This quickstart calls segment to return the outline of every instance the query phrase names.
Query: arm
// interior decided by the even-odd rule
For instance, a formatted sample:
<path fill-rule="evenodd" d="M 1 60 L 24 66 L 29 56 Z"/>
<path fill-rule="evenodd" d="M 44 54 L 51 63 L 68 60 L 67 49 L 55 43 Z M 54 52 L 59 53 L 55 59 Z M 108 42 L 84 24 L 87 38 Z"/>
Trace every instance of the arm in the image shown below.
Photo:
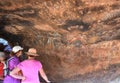
<path fill-rule="evenodd" d="M 0 80 L 4 80 L 4 77 L 0 77 Z"/>
<path fill-rule="evenodd" d="M 50 83 L 50 82 L 47 77 L 43 69 L 43 68 L 39 70 L 40 74 L 44 80 L 48 83 Z"/>
<path fill-rule="evenodd" d="M 25 77 L 20 75 L 17 75 L 17 74 L 20 70 L 20 69 L 16 67 L 13 71 L 10 72 L 10 75 L 15 78 L 18 79 L 25 80 Z"/>

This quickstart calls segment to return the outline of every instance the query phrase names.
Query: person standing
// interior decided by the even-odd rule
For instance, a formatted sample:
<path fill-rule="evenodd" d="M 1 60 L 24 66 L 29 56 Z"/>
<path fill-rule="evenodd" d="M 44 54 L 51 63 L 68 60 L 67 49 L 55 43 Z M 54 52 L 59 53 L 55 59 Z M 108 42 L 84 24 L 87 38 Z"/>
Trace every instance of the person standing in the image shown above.
<path fill-rule="evenodd" d="M 5 61 L 5 53 L 4 52 L 0 52 L 0 83 L 3 83 L 3 80 L 6 73 L 5 70 L 6 66 Z"/>
<path fill-rule="evenodd" d="M 39 78 L 39 74 L 38 76 L 39 72 L 41 76 L 47 83 L 51 83 L 50 82 L 47 77 L 43 69 L 42 65 L 39 61 L 35 60 L 35 57 L 40 56 L 37 54 L 37 50 L 35 48 L 31 48 L 27 51 L 29 52 L 26 52 L 27 57 L 28 55 L 28 60 L 26 60 L 22 62 L 19 64 L 18 65 L 10 74 L 11 76 L 17 79 L 21 79 L 23 81 L 20 83 L 40 83 Z M 16 74 L 20 71 L 22 71 L 22 74 L 24 75 L 18 75 Z"/>
<path fill-rule="evenodd" d="M 3 83 L 20 83 L 20 80 L 12 77 L 13 76 L 10 76 L 9 72 L 10 74 L 10 70 L 11 72 L 14 68 L 18 67 L 17 66 L 20 62 L 19 58 L 22 54 L 22 52 L 23 48 L 20 46 L 15 46 L 12 48 L 12 52 L 10 56 L 11 56 L 10 60 L 9 58 L 7 62 L 8 68 L 8 72 L 6 77 L 5 78 Z"/>

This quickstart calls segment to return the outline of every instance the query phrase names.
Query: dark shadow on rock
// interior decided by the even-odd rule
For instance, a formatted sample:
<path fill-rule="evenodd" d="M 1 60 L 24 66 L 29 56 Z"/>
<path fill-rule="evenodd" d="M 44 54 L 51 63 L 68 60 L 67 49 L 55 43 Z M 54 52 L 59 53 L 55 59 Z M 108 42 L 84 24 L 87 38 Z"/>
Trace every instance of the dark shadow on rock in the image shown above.
<path fill-rule="evenodd" d="M 7 32 L 1 29 L 0 30 L 0 37 L 5 39 L 9 41 L 12 45 L 23 45 L 21 44 L 23 40 L 23 36 L 21 35 L 15 35 Z"/>
<path fill-rule="evenodd" d="M 4 45 L 0 43 L 0 51 L 4 51 L 5 46 Z"/>
<path fill-rule="evenodd" d="M 89 29 L 89 24 L 83 22 L 78 20 L 70 20 L 66 21 L 66 24 L 60 27 L 64 27 L 62 28 L 69 31 L 77 30 L 84 31 L 88 31 Z"/>
<path fill-rule="evenodd" d="M 30 7 L 31 6 L 25 6 L 27 7 L 18 8 L 14 10 L 7 10 L 0 8 L 0 11 L 1 13 L 12 14 L 18 15 L 24 17 L 34 17 L 35 19 L 35 17 L 39 18 L 39 9 Z"/>
<path fill-rule="evenodd" d="M 33 26 L 35 25 L 31 22 L 27 20 L 22 19 L 18 19 L 20 18 L 13 16 L 15 15 L 8 14 L 7 15 L 3 15 L 0 19 L 0 23 L 1 25 L 0 26 L 5 27 L 3 26 L 15 24 L 25 26 Z"/>
<path fill-rule="evenodd" d="M 23 35 L 21 34 L 16 35 L 8 32 L 4 30 L 5 26 L 10 25 L 9 21 L 8 21 L 4 19 L 5 20 L 1 20 L 0 23 L 0 37 L 5 39 L 9 41 L 12 45 L 18 45 L 16 44 L 21 45 L 23 44 L 21 44 L 23 40 Z"/>

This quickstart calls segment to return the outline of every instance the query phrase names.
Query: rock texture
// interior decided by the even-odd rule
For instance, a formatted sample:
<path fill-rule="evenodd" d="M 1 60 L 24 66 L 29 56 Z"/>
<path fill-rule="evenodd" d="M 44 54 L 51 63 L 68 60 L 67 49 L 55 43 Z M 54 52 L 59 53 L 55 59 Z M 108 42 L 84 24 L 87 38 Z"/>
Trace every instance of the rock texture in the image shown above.
<path fill-rule="evenodd" d="M 21 45 L 27 49 L 30 47 L 34 47 L 37 48 L 40 55 L 39 59 L 43 64 L 46 71 L 48 75 L 53 81 L 57 81 L 67 79 L 75 79 L 75 77 L 79 77 L 81 78 L 87 75 L 89 75 L 89 73 L 93 73 L 93 77 L 92 75 L 91 78 L 96 76 L 96 74 L 102 75 L 100 74 L 102 73 L 97 73 L 98 71 L 103 70 L 107 71 L 111 65 L 119 64 L 120 62 L 120 41 L 119 43 L 120 35 L 120 0 L 4 0 L 0 0 L 0 37 L 2 37 L 8 40 L 12 45 L 16 45 L 17 44 Z M 116 75 L 110 74 L 114 77 L 109 78 L 101 79 L 107 81 L 100 81 L 102 80 L 91 82 L 92 83 L 109 83 L 107 82 L 111 80 L 117 75 L 119 75 L 112 72 Z M 75 83 L 81 83 L 79 82 L 81 81 L 77 82 Z M 82 83 L 86 83 L 87 81 L 86 82 L 82 82 Z M 119 67 L 115 70 L 119 69 Z M 104 78 L 104 74 L 103 74 L 103 78 Z M 99 77 L 95 79 L 99 79 Z M 101 72 L 104 73 L 104 71 Z M 90 81 L 87 82 L 90 83 Z M 83 78 L 86 79 L 88 78 Z"/>

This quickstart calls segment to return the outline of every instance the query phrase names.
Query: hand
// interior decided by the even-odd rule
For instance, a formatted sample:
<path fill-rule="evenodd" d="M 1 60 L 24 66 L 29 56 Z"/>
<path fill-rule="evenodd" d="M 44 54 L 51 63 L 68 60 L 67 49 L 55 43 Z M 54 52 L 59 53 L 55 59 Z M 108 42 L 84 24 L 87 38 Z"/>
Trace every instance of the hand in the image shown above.
<path fill-rule="evenodd" d="M 47 81 L 47 83 L 51 83 L 51 81 Z"/>
<path fill-rule="evenodd" d="M 0 76 L 0 80 L 3 80 L 5 78 L 1 77 Z"/>
<path fill-rule="evenodd" d="M 23 75 L 22 80 L 23 81 L 26 79 Z"/>

